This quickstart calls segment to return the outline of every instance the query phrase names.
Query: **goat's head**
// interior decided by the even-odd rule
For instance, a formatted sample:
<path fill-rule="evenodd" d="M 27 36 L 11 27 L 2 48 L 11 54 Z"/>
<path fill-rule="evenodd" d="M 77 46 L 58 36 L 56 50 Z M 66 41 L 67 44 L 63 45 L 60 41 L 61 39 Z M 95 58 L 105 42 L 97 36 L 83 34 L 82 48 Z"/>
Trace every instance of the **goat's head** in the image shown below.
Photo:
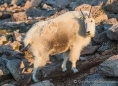
<path fill-rule="evenodd" d="M 93 17 L 89 14 L 91 13 L 91 8 L 88 16 L 85 16 L 81 10 L 80 8 L 81 13 L 82 13 L 85 24 L 86 34 L 88 36 L 94 37 L 95 33 L 95 22 L 94 18 L 91 18 Z"/>

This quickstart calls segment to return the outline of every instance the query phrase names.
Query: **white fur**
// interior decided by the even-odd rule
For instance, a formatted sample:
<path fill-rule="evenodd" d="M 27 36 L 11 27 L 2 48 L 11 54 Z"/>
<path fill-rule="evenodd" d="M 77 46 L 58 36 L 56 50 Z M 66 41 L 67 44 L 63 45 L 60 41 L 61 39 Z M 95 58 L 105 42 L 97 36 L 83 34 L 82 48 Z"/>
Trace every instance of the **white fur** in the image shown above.
<path fill-rule="evenodd" d="M 49 55 L 53 55 L 64 52 L 64 58 L 65 56 L 62 66 L 62 71 L 66 71 L 67 70 L 66 65 L 66 63 L 69 59 L 72 63 L 72 71 L 75 73 L 79 71 L 76 68 L 76 63 L 79 58 L 81 50 L 87 45 L 90 43 L 91 39 L 91 37 L 93 37 L 95 33 L 95 22 L 93 18 L 88 18 L 84 20 L 81 19 L 82 15 L 81 12 L 75 11 L 72 11 L 65 13 L 61 15 L 56 18 L 52 19 L 53 20 L 39 22 L 34 25 L 33 26 L 27 33 L 25 38 L 24 41 L 25 46 L 29 45 L 28 44 L 32 45 L 30 47 L 33 54 L 35 58 L 34 57 L 34 62 L 33 79 L 36 83 L 38 80 L 36 77 L 36 72 L 38 69 L 39 68 L 43 67 L 49 60 Z M 89 12 L 88 11 L 84 11 L 83 13 L 88 16 L 89 14 Z M 87 35 L 86 32 L 87 32 L 90 31 L 90 35 Z M 91 21 L 92 19 L 92 23 Z"/>

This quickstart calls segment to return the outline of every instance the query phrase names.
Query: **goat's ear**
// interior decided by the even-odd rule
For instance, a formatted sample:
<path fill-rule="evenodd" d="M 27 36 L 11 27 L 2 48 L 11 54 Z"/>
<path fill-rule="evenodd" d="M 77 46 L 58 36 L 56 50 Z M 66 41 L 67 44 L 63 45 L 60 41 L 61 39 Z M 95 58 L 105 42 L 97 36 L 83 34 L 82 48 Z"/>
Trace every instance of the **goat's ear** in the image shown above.
<path fill-rule="evenodd" d="M 81 9 L 80 10 L 80 11 L 83 17 L 83 19 L 86 19 L 86 17 L 83 13 Z"/>

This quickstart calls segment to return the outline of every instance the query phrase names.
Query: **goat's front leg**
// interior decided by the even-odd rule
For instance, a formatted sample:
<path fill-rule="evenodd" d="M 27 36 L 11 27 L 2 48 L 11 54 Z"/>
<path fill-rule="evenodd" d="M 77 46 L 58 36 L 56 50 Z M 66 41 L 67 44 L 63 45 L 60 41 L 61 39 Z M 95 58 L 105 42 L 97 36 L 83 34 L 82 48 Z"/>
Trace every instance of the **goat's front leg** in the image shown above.
<path fill-rule="evenodd" d="M 66 65 L 69 58 L 69 51 L 68 51 L 64 53 L 63 52 L 63 56 L 64 60 L 61 67 L 62 67 L 62 71 L 65 72 L 67 70 Z"/>
<path fill-rule="evenodd" d="M 72 46 L 70 50 L 69 59 L 72 63 L 72 67 L 71 70 L 75 73 L 79 71 L 76 69 L 76 63 L 80 56 L 81 48 L 78 48 L 78 46 Z"/>
<path fill-rule="evenodd" d="M 43 57 L 39 55 L 38 51 L 37 51 L 33 52 L 33 53 L 35 57 L 34 58 L 34 66 L 32 78 L 34 81 L 34 82 L 38 82 L 39 81 L 37 77 L 36 76 L 36 75 L 38 71 L 38 70 L 42 70 L 40 69 L 45 66 L 46 62 L 46 59 Z M 38 72 L 40 73 L 42 72 Z M 41 75 L 43 74 L 39 74 Z"/>
<path fill-rule="evenodd" d="M 36 77 L 38 70 L 40 70 L 41 65 L 40 62 L 42 61 L 41 57 L 35 57 L 34 61 L 34 65 L 32 78 L 34 81 L 34 82 L 38 82 L 39 81 L 37 77 Z"/>

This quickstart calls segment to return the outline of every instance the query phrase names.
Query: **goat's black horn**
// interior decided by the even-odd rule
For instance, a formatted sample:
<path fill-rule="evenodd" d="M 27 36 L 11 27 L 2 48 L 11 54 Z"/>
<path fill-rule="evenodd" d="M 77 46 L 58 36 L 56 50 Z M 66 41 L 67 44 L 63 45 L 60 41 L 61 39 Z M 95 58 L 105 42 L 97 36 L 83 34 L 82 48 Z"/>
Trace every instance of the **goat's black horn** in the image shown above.
<path fill-rule="evenodd" d="M 80 10 L 82 14 L 84 19 L 85 19 L 85 15 L 83 13 L 81 9 Z"/>
<path fill-rule="evenodd" d="M 90 18 L 91 11 L 92 9 L 92 5 L 89 12 L 88 18 Z"/>

